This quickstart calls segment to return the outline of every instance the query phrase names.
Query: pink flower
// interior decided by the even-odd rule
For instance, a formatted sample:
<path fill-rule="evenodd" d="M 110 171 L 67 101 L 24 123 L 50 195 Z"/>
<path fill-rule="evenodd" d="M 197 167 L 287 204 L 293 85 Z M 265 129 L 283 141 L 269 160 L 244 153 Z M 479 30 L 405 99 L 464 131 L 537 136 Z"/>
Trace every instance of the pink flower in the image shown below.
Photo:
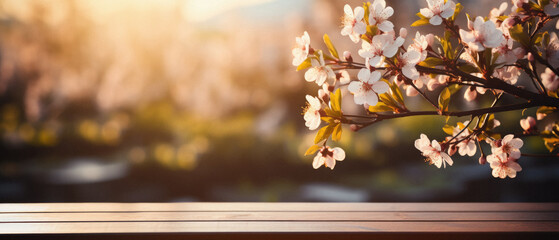
<path fill-rule="evenodd" d="M 333 170 L 336 164 L 336 161 L 343 161 L 345 158 L 345 154 L 344 150 L 338 147 L 336 147 L 332 149 L 327 146 L 323 146 L 319 151 L 313 160 L 312 164 L 314 169 L 317 169 L 323 165 Z"/>
<path fill-rule="evenodd" d="M 308 101 L 307 106 L 304 111 L 304 114 L 305 126 L 309 127 L 309 130 L 314 130 L 318 128 L 321 122 L 321 119 L 320 112 L 322 108 L 322 104 L 321 104 L 319 99 L 315 97 L 309 96 L 311 95 L 306 95 L 307 103 Z"/>
<path fill-rule="evenodd" d="M 492 146 L 492 153 L 495 154 L 499 154 L 504 153 L 508 154 L 508 156 L 514 159 L 516 159 L 520 158 L 521 154 L 521 153 L 519 149 L 523 146 L 523 142 L 522 140 L 518 138 L 514 138 L 514 134 L 508 134 L 502 139 L 494 141 L 489 140 L 490 145 Z"/>
<path fill-rule="evenodd" d="M 429 22 L 433 25 L 439 25 L 442 23 L 442 19 L 451 17 L 454 13 L 456 4 L 451 0 L 446 1 L 442 0 L 427 0 L 428 8 L 424 8 L 420 9 L 420 14 L 427 18 L 430 18 Z"/>
<path fill-rule="evenodd" d="M 351 7 L 347 3 L 344 7 L 344 13 L 343 22 L 344 26 L 341 32 L 341 36 L 349 36 L 351 40 L 355 43 L 359 42 L 360 38 L 360 35 L 366 33 L 366 25 L 362 22 L 364 15 L 364 9 L 361 7 L 357 7 L 352 11 Z"/>
<path fill-rule="evenodd" d="M 322 54 L 320 51 L 319 59 L 317 60 L 313 58 L 314 59 L 311 59 L 312 66 L 305 74 L 305 80 L 309 82 L 315 82 L 320 86 L 322 86 L 328 78 L 335 78 L 335 74 L 331 68 L 330 67 L 325 65 L 324 59 Z"/>
<path fill-rule="evenodd" d="M 376 66 L 383 61 L 384 57 L 390 58 L 394 56 L 400 46 L 402 46 L 404 39 L 400 37 L 394 40 L 394 36 L 390 34 L 382 34 L 374 36 L 371 43 L 364 41 L 362 43 L 362 48 L 358 52 L 361 57 L 366 58 L 370 58 L 369 63 L 372 66 Z"/>
<path fill-rule="evenodd" d="M 442 166 L 446 167 L 446 162 L 452 167 L 453 162 L 449 155 L 441 150 L 440 144 L 434 139 L 431 143 L 425 134 L 421 134 L 419 139 L 415 140 L 415 147 L 422 152 L 422 155 L 427 158 L 430 164 L 433 164 L 439 168 Z"/>
<path fill-rule="evenodd" d="M 377 25 L 378 29 L 384 32 L 388 32 L 392 31 L 394 27 L 393 23 L 387 20 L 387 19 L 393 15 L 394 11 L 392 7 L 386 7 L 385 0 L 375 0 L 371 5 L 370 9 L 369 20 L 370 25 Z"/>
<path fill-rule="evenodd" d="M 381 77 L 380 72 L 376 71 L 371 73 L 369 69 L 363 67 L 358 74 L 359 81 L 354 81 L 349 84 L 348 89 L 354 96 L 354 100 L 356 104 L 361 105 L 366 103 L 371 106 L 375 106 L 378 102 L 378 98 L 377 94 L 381 94 L 389 91 L 389 87 L 387 83 L 383 81 L 379 81 Z"/>
<path fill-rule="evenodd" d="M 292 63 L 294 66 L 298 66 L 306 60 L 308 56 L 309 52 L 310 42 L 310 38 L 307 32 L 305 31 L 302 37 L 296 37 L 296 47 L 292 49 L 293 60 Z"/>
<path fill-rule="evenodd" d="M 498 154 L 494 154 L 487 156 L 487 162 L 489 162 L 492 169 L 492 174 L 495 178 L 499 178 L 503 179 L 507 177 L 514 178 L 516 177 L 516 173 L 522 170 L 521 166 L 516 162 L 514 158 L 507 157 L 506 153 L 502 153 Z"/>
<path fill-rule="evenodd" d="M 456 146 L 458 148 L 458 152 L 461 156 L 465 156 L 466 155 L 471 156 L 475 155 L 475 154 L 477 150 L 475 143 L 475 139 L 470 138 L 463 140 L 462 139 L 469 137 L 470 133 L 471 133 L 469 129 L 466 128 L 462 133 L 459 132 L 463 129 L 459 126 L 458 126 L 454 128 L 453 132 L 453 136 L 457 136 L 456 139 L 460 141 Z M 466 125 L 470 122 L 468 121 L 467 121 L 462 124 Z M 457 134 L 460 133 L 460 135 Z"/>
<path fill-rule="evenodd" d="M 547 68 L 546 68 L 545 72 L 541 74 L 542 83 L 546 89 L 551 91 L 555 91 L 558 89 L 559 85 L 559 78 L 551 69 Z"/>
<path fill-rule="evenodd" d="M 525 119 L 521 119 L 520 122 L 521 127 L 526 131 L 528 131 L 532 129 L 536 126 L 536 119 L 530 116 Z"/>
<path fill-rule="evenodd" d="M 412 51 L 408 51 L 400 55 L 398 59 L 401 66 L 402 72 L 404 76 L 413 80 L 419 78 L 419 73 L 416 68 L 415 66 L 420 62 L 421 57 L 421 53 L 417 51 L 409 49 Z"/>
<path fill-rule="evenodd" d="M 545 51 L 546 58 L 551 65 L 556 68 L 559 67 L 559 40 L 556 33 L 551 31 L 550 36 L 550 40 L 548 45 L 546 46 Z"/>
<path fill-rule="evenodd" d="M 482 17 L 478 16 L 473 23 L 472 27 L 472 31 L 469 32 L 462 29 L 459 30 L 460 36 L 464 42 L 466 42 L 469 48 L 475 51 L 479 52 L 485 50 L 485 48 L 494 48 L 499 46 L 504 39 L 503 33 L 496 26 L 494 22 L 490 21 L 485 21 Z"/>

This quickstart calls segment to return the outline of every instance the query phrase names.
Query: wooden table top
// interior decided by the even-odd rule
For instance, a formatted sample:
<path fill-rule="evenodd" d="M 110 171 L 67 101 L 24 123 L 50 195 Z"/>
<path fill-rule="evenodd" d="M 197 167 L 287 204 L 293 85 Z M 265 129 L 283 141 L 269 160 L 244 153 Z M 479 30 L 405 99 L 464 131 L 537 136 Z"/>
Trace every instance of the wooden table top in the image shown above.
<path fill-rule="evenodd" d="M 387 237 L 396 234 L 448 234 L 439 236 L 450 236 L 458 233 L 462 236 L 481 233 L 494 237 L 498 234 L 520 237 L 538 233 L 556 237 L 559 232 L 559 203 L 34 203 L 32 204 L 0 204 L 0 237 L 61 236 L 79 236 L 80 240 L 85 236 L 117 236 L 123 237 L 156 236 L 153 234 L 169 234 L 176 237 L 186 234 L 191 237 L 198 236 L 225 236 L 222 234 L 241 234 L 242 238 L 260 238 L 261 234 L 281 236 L 302 236 L 306 239 L 313 239 L 313 236 L 341 236 L 353 236 L 357 238 L 374 234 Z"/>

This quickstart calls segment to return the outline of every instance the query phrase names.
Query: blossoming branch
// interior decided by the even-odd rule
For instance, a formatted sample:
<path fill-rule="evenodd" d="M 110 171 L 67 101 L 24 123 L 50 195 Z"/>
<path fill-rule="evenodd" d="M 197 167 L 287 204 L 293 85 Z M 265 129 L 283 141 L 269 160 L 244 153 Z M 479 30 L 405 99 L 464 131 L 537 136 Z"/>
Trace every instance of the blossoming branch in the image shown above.
<path fill-rule="evenodd" d="M 559 41 L 556 33 L 542 30 L 559 16 L 558 0 L 512 0 L 511 8 L 506 1 L 499 8 L 492 9 L 487 17 L 464 14 L 462 5 L 451 0 L 427 0 L 427 6 L 415 14 L 420 18 L 410 26 L 434 25 L 444 29 L 444 35 L 414 33 L 408 46 L 403 46 L 408 36 L 408 29 L 402 27 L 396 32 L 394 24 L 389 20 L 395 11 L 382 0 L 375 0 L 353 8 L 346 4 L 343 11 L 341 34 L 360 46 L 357 52 L 362 61 L 355 60 L 349 51 L 344 51 L 341 56 L 326 33 L 323 38 L 327 51 L 313 48 L 307 32 L 296 38 L 296 46 L 292 50 L 294 66 L 299 70 L 306 70 L 304 77 L 306 81 L 315 83 L 320 87 L 317 96 L 306 95 L 308 104 L 304 111 L 305 125 L 311 130 L 318 130 L 314 142 L 304 155 L 316 154 L 313 163 L 315 169 L 323 165 L 333 169 L 336 163 L 345 159 L 345 151 L 338 147 L 332 148 L 327 145 L 328 140 L 337 141 L 341 139 L 342 125 L 349 125 L 351 130 L 357 131 L 384 120 L 429 115 L 447 116 L 447 122 L 449 118 L 469 116 L 470 120 L 450 125 L 445 125 L 441 128 L 448 136 L 442 140 L 430 139 L 423 133 L 415 142 L 415 146 L 428 163 L 440 168 L 453 165 L 452 155 L 475 157 L 477 153 L 480 165 L 489 162 L 494 178 L 514 178 L 522 168 L 518 162 L 522 155 L 535 156 L 520 151 L 524 143 L 522 137 L 537 136 L 542 138 L 551 156 L 557 157 L 556 151 L 559 147 L 559 126 L 556 121 L 543 127 L 538 122 L 556 112 L 559 105 L 558 91 L 559 85 Z M 517 120 L 524 131 L 520 133 L 508 133 L 499 131 L 500 121 L 495 118 L 495 113 L 533 108 L 537 108 L 536 115 Z M 475 101 L 479 95 L 488 94 L 494 99 L 491 105 L 471 110 L 449 111 L 451 99 L 462 92 L 465 101 Z M 363 106 L 363 113 L 359 115 L 345 114 L 341 107 L 341 100 L 351 95 L 355 104 Z M 409 109 L 407 101 L 419 101 L 419 97 L 427 102 L 432 109 Z M 507 95 L 516 97 L 517 103 L 505 105 L 498 104 L 502 97 Z M 529 78 L 528 85 L 521 85 L 519 79 L 522 72 Z M 457 26 L 456 18 L 467 18 L 467 26 Z M 481 144 L 489 144 L 492 153 L 483 152 Z M 357 76 L 351 76 L 349 70 L 358 70 Z"/>

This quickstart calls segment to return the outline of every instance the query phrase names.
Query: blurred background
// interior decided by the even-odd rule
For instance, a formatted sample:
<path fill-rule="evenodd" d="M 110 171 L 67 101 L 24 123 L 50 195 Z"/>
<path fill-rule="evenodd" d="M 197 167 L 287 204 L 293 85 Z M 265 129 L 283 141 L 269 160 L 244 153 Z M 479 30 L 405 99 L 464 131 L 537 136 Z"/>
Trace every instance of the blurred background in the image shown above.
<path fill-rule="evenodd" d="M 315 171 L 311 165 L 313 156 L 303 157 L 304 152 L 312 143 L 315 132 L 305 128 L 301 113 L 306 94 L 316 95 L 317 85 L 304 82 L 303 73 L 291 66 L 291 50 L 295 45 L 295 38 L 308 30 L 314 48 L 326 49 L 321 40 L 324 33 L 329 34 L 339 51 L 350 50 L 357 61 L 359 46 L 339 34 L 345 1 L 323 0 L 239 0 L 165 0 L 0 0 L 0 202 L 39 202 L 238 201 L 393 201 L 559 201 L 559 194 L 555 189 L 559 182 L 559 162 L 555 159 L 524 158 L 520 163 L 524 169 L 515 179 L 493 179 L 490 166 L 477 164 L 477 158 L 455 158 L 455 166 L 444 169 L 428 166 L 412 144 L 422 131 L 432 138 L 443 139 L 444 118 L 418 117 L 382 123 L 356 133 L 344 128 L 343 139 L 338 145 L 345 149 L 348 157 L 333 170 L 322 168 Z M 391 20 L 398 28 L 408 26 L 415 20 L 415 13 L 427 3 L 410 1 L 387 1 L 396 11 Z M 500 3 L 486 0 L 463 3 L 472 16 L 485 15 Z M 497 115 L 503 124 L 503 131 L 521 131 L 518 121 L 508 122 L 504 119 L 520 119 L 521 111 Z M 546 153 L 541 140 L 528 138 L 524 150 Z M 428 108 L 420 98 L 408 98 L 414 108 Z M 437 31 L 428 27 L 408 28 L 410 37 L 418 30 L 424 33 Z M 359 111 L 348 94 L 343 109 Z M 475 107 L 456 96 L 454 104 L 466 108 Z M 482 105 L 492 100 L 488 96 L 482 96 Z M 346 1 L 354 7 L 362 1 Z"/>

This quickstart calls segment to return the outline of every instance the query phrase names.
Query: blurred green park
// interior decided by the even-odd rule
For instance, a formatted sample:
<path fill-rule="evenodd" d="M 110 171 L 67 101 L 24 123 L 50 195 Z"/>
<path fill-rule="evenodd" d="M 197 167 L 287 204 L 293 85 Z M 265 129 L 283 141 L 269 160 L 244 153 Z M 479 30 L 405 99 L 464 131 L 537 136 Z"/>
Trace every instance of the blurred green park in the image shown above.
<path fill-rule="evenodd" d="M 358 46 L 339 34 L 344 1 L 252 0 L 235 1 L 125 0 L 120 1 L 102 0 L 0 0 L 0 202 L 61 202 L 216 201 L 558 201 L 559 193 L 547 190 L 559 183 L 559 163 L 544 159 L 530 159 L 517 178 L 504 181 L 491 177 L 491 168 L 477 164 L 477 159 L 456 159 L 454 167 L 439 169 L 427 165 L 412 144 L 422 132 L 441 138 L 444 134 L 440 128 L 446 119 L 439 117 L 417 117 L 382 123 L 356 133 L 344 128 L 341 145 L 349 156 L 334 169 L 312 169 L 312 156 L 302 156 L 311 143 L 315 133 L 305 128 L 301 113 L 306 94 L 316 95 L 317 86 L 304 82 L 303 74 L 291 66 L 291 51 L 296 37 L 308 30 L 313 45 L 322 48 L 321 35 L 328 32 L 339 49 L 348 49 L 356 56 Z M 430 30 L 409 28 L 417 10 L 426 3 L 413 1 L 388 1 L 397 12 L 392 19 L 397 28 L 406 26 L 411 34 Z M 478 14 L 485 14 L 498 4 L 491 1 L 475 1 L 463 4 Z M 530 141 L 525 145 L 535 151 L 546 151 L 540 141 Z M 346 101 L 342 109 L 358 111 L 357 106 Z M 518 123 L 502 121 L 507 128 L 521 129 Z M 510 112 L 496 118 L 518 117 L 521 112 Z M 427 106 L 419 102 L 410 104 L 419 108 Z M 347 1 L 352 6 L 360 5 L 361 1 Z M 476 4 L 485 4 L 487 8 L 472 8 Z"/>

